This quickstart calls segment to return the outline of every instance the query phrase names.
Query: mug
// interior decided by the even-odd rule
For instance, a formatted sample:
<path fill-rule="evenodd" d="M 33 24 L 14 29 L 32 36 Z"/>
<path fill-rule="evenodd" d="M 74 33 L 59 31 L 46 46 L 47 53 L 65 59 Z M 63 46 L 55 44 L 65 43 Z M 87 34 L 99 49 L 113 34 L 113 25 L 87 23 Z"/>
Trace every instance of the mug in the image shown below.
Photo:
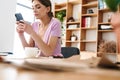
<path fill-rule="evenodd" d="M 76 41 L 76 37 L 74 36 L 75 37 L 71 37 L 71 41 Z"/>
<path fill-rule="evenodd" d="M 35 58 L 38 54 L 40 51 L 38 48 L 34 47 L 25 47 L 25 57 L 30 58 Z"/>

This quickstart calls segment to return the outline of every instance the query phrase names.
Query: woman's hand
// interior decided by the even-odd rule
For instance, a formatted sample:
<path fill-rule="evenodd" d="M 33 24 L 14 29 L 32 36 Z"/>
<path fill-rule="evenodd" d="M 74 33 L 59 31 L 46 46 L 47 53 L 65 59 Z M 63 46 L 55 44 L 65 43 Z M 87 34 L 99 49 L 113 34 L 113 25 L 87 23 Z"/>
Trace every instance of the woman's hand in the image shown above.
<path fill-rule="evenodd" d="M 23 34 L 25 32 L 29 34 L 30 35 L 33 31 L 33 30 L 32 26 L 28 23 L 24 21 L 18 21 L 16 24 L 18 25 L 16 29 L 18 30 L 16 31 L 20 34 Z"/>
<path fill-rule="evenodd" d="M 17 25 L 16 30 L 19 34 L 23 34 L 24 32 L 23 23 L 22 23 L 18 21 L 16 23 Z"/>

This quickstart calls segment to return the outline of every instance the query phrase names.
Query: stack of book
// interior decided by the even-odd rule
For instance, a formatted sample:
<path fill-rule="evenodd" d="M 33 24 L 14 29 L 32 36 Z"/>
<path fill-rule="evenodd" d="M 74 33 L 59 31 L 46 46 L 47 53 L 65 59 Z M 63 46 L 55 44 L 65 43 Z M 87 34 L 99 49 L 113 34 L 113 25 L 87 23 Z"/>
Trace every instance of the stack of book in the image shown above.
<path fill-rule="evenodd" d="M 82 20 L 82 27 L 90 28 L 92 25 L 92 18 L 90 17 L 83 17 Z"/>
<path fill-rule="evenodd" d="M 108 30 L 113 28 L 112 27 L 111 25 L 102 25 L 101 24 L 100 29 L 104 30 Z"/>

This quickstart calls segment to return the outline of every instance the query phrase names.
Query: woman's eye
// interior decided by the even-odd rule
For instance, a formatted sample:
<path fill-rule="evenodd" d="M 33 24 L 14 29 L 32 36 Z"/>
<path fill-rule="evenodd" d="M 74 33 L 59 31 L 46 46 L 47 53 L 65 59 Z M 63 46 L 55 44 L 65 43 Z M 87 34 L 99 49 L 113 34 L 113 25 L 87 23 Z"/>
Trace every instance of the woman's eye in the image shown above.
<path fill-rule="evenodd" d="M 35 7 L 38 9 L 40 9 L 40 7 Z"/>

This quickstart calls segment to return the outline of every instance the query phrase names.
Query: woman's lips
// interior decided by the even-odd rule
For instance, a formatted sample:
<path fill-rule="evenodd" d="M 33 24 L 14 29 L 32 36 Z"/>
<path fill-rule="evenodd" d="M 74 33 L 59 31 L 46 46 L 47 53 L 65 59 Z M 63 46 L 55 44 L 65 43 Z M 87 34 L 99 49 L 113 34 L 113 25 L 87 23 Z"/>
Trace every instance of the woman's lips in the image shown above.
<path fill-rule="evenodd" d="M 38 16 L 38 14 L 33 14 L 36 16 Z"/>

